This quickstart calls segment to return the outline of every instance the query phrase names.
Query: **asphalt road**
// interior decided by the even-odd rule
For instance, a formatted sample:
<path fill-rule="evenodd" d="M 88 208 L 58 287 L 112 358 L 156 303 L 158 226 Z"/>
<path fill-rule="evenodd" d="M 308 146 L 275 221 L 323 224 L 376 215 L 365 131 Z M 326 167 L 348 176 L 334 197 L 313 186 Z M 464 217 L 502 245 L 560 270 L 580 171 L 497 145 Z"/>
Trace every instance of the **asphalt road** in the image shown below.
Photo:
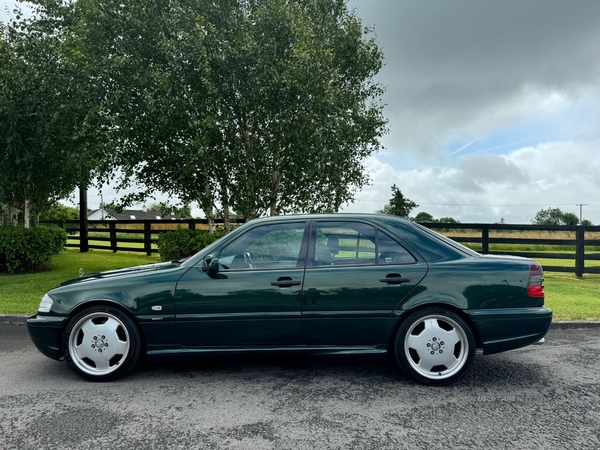
<path fill-rule="evenodd" d="M 600 329 L 550 330 L 546 344 L 491 356 L 476 356 L 472 369 L 462 381 L 446 388 L 422 387 L 400 376 L 389 361 L 360 357 L 319 357 L 315 359 L 218 358 L 192 363 L 146 364 L 121 381 L 100 384 L 82 381 L 62 363 L 45 358 L 32 346 L 24 326 L 0 324 L 0 448 L 5 449 L 276 449 L 353 448 L 357 449 L 420 448 L 600 449 Z"/>

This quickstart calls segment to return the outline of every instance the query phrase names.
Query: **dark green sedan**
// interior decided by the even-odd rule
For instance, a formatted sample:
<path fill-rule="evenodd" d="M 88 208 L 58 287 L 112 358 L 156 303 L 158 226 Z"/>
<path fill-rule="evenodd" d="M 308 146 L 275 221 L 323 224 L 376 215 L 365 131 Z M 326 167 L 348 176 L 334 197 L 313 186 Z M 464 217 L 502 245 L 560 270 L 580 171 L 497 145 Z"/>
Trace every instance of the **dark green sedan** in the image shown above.
<path fill-rule="evenodd" d="M 186 260 L 160 263 L 96 274 L 66 282 L 43 296 L 37 315 L 27 321 L 32 341 L 45 356 L 66 362 L 79 376 L 92 381 L 107 381 L 121 377 L 133 369 L 143 355 L 153 361 L 167 358 L 197 356 L 225 352 L 299 352 L 337 354 L 391 354 L 401 369 L 416 382 L 432 385 L 445 385 L 460 379 L 468 370 L 476 353 L 491 354 L 542 342 L 552 320 L 552 311 L 544 307 L 543 271 L 537 262 L 524 258 L 481 255 L 419 225 L 397 217 L 365 214 L 333 214 L 264 218 L 247 223 Z"/>

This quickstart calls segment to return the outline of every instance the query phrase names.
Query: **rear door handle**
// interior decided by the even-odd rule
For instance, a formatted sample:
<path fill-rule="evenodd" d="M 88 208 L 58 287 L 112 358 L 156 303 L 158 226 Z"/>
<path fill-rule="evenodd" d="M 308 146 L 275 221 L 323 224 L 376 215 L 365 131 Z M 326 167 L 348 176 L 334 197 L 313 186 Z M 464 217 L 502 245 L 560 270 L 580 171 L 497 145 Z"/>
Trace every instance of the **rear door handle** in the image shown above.
<path fill-rule="evenodd" d="M 301 281 L 295 280 L 294 280 L 290 277 L 279 277 L 277 281 L 273 281 L 272 280 L 271 285 L 276 286 L 283 288 L 295 286 L 301 284 Z"/>
<path fill-rule="evenodd" d="M 386 276 L 386 278 L 384 278 L 380 279 L 380 282 L 384 282 L 388 284 L 399 284 L 411 282 L 409 278 L 403 277 L 399 274 L 395 273 L 391 273 Z"/>

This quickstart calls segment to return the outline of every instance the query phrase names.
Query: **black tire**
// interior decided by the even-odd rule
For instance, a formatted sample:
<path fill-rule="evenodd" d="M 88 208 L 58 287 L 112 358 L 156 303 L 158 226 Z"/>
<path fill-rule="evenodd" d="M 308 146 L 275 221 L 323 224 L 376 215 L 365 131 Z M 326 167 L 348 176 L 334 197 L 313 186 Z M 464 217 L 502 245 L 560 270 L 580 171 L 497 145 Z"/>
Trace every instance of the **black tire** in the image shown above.
<path fill-rule="evenodd" d="M 71 318 L 65 330 L 62 343 L 65 360 L 70 368 L 82 378 L 91 381 L 109 381 L 117 379 L 125 375 L 135 368 L 140 359 L 141 351 L 141 338 L 139 330 L 134 321 L 125 313 L 119 309 L 109 306 L 93 306 L 83 310 Z"/>
<path fill-rule="evenodd" d="M 398 329 L 394 339 L 393 349 L 396 361 L 404 373 L 412 379 L 422 384 L 439 386 L 451 384 L 464 376 L 471 366 L 475 352 L 475 338 L 469 325 L 461 316 L 450 310 L 440 307 L 428 307 L 416 311 L 408 315 L 403 321 Z"/>

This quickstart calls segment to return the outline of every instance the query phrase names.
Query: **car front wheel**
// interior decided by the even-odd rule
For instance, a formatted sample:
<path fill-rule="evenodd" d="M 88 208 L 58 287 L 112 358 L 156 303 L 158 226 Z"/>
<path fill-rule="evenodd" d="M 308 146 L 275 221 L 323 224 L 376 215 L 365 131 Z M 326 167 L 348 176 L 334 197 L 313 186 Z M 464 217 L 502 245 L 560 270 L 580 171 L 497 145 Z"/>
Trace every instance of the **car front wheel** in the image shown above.
<path fill-rule="evenodd" d="M 123 376 L 132 370 L 137 364 L 140 358 L 141 348 L 141 339 L 138 328 L 131 318 L 119 309 L 108 306 L 97 306 L 87 308 L 74 316 L 69 322 L 63 337 L 63 353 L 68 366 L 82 378 L 92 381 L 110 381 Z"/>
<path fill-rule="evenodd" d="M 402 370 L 411 378 L 420 383 L 428 385 L 447 385 L 460 379 L 468 370 L 472 362 L 475 352 L 475 340 L 471 329 L 464 319 L 452 311 L 437 307 L 428 307 L 411 313 L 403 322 L 397 331 L 394 342 L 394 351 L 396 360 Z"/>

